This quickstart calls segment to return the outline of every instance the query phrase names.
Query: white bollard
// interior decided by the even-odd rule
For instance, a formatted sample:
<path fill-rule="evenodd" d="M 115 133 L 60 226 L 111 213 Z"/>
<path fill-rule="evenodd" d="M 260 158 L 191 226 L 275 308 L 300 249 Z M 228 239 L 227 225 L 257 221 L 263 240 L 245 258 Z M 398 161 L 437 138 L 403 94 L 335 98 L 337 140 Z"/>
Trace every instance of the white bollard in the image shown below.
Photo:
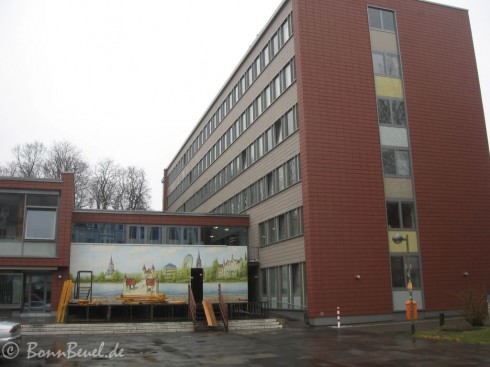
<path fill-rule="evenodd" d="M 340 307 L 337 307 L 337 328 L 340 328 Z"/>

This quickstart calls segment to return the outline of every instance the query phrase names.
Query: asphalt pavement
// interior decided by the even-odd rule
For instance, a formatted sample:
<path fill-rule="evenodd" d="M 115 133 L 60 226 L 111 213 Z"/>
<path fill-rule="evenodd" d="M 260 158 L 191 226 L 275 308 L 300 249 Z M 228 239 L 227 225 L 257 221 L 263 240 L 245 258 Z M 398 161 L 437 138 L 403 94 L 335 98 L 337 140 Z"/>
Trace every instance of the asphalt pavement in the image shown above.
<path fill-rule="evenodd" d="M 216 331 L 200 332 L 182 332 L 163 334 L 95 335 L 25 336 L 16 356 L 11 359 L 0 358 L 0 366 L 44 366 L 51 365 L 74 366 L 176 366 L 296 366 L 336 366 L 395 366 L 406 367 L 443 366 L 447 367 L 490 366 L 490 348 L 486 345 L 478 345 L 428 340 L 413 338 L 410 332 L 410 323 L 405 322 L 334 327 L 310 327 L 299 321 L 285 320 L 284 328 L 265 332 L 256 330 L 233 332 Z M 438 320 L 416 322 L 416 330 L 438 327 Z M 448 320 L 448 324 L 457 323 L 461 320 Z"/>

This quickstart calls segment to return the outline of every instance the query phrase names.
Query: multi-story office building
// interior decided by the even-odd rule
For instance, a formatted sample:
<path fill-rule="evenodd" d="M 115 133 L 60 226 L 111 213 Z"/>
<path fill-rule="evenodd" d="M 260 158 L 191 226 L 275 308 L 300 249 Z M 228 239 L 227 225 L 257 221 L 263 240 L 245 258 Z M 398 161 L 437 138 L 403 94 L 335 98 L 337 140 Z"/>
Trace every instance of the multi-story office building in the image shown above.
<path fill-rule="evenodd" d="M 201 212 L 223 214 L 246 214 L 250 215 L 249 246 L 250 272 L 257 266 L 257 284 L 248 284 L 271 308 L 306 311 L 310 323 L 317 325 L 334 322 L 338 306 L 346 322 L 391 319 L 404 310 L 409 278 L 420 315 L 433 315 L 443 310 L 456 310 L 460 307 L 456 294 L 463 287 L 485 284 L 490 288 L 490 161 L 479 84 L 468 14 L 465 10 L 417 0 L 285 0 L 280 6 L 238 65 L 164 173 L 164 210 L 178 212 Z M 403 242 L 397 245 L 392 239 L 395 234 L 400 234 Z"/>

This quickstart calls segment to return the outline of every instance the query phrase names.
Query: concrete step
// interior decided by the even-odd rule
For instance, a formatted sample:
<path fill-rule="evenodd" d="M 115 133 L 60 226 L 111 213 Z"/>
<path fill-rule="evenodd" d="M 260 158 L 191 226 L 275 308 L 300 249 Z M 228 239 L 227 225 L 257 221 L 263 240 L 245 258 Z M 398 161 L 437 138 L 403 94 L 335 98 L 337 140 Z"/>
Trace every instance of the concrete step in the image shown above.
<path fill-rule="evenodd" d="M 170 322 L 136 323 L 89 323 L 77 324 L 73 323 L 63 324 L 23 324 L 22 329 L 22 335 L 65 335 L 104 334 L 150 333 L 185 332 L 193 332 L 194 328 L 192 322 L 186 321 L 184 322 Z M 229 320 L 229 331 L 246 330 L 270 330 L 282 328 L 282 325 L 276 319 L 255 319 L 251 320 Z M 218 321 L 219 326 L 222 326 L 222 322 Z"/>

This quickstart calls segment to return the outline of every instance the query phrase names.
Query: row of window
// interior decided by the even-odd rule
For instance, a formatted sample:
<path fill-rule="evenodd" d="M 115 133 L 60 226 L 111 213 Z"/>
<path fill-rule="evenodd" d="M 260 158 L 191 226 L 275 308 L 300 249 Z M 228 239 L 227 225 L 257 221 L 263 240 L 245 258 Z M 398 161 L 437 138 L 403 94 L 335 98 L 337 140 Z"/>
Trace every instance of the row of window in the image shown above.
<path fill-rule="evenodd" d="M 41 240 L 54 241 L 56 237 L 57 211 L 59 199 L 57 195 L 19 194 L 6 194 L 0 194 L 0 240 L 16 241 L 29 240 Z"/>
<path fill-rule="evenodd" d="M 77 243 L 105 243 L 128 244 L 150 244 L 217 245 L 240 246 L 248 245 L 248 227 L 210 226 L 167 226 L 145 225 L 108 224 L 104 223 L 73 223 L 72 242 Z"/>
<path fill-rule="evenodd" d="M 245 110 L 217 142 L 192 169 L 190 173 L 169 193 L 168 200 L 169 205 L 173 204 L 183 192 L 189 188 L 192 183 L 196 181 L 211 164 L 222 155 L 227 148 L 258 118 L 262 115 L 267 108 L 292 84 L 295 79 L 294 64 L 293 58 L 280 72 L 273 80 Z"/>
<path fill-rule="evenodd" d="M 261 301 L 266 302 L 268 308 L 279 309 L 304 310 L 306 307 L 306 264 L 302 261 L 301 263 L 289 264 L 276 267 L 266 268 L 262 268 L 260 272 L 261 292 Z"/>
<path fill-rule="evenodd" d="M 168 176 L 169 183 L 172 183 L 190 160 L 195 154 L 243 95 L 276 55 L 292 35 L 292 22 L 291 15 L 288 16 L 266 45 L 229 94 L 188 149 Z"/>
<path fill-rule="evenodd" d="M 240 174 L 264 155 L 275 147 L 287 137 L 294 133 L 297 129 L 297 110 L 295 106 L 278 120 L 264 133 L 245 149 L 217 174 L 180 207 L 178 211 L 190 212 L 196 208 Z"/>
<path fill-rule="evenodd" d="M 259 236 L 260 246 L 268 245 L 293 238 L 298 236 L 303 235 L 303 212 L 302 207 L 299 207 L 263 222 L 259 223 Z"/>
<path fill-rule="evenodd" d="M 216 214 L 238 214 L 295 184 L 301 179 L 300 169 L 299 154 L 279 167 L 275 169 L 240 192 L 210 212 Z"/>

